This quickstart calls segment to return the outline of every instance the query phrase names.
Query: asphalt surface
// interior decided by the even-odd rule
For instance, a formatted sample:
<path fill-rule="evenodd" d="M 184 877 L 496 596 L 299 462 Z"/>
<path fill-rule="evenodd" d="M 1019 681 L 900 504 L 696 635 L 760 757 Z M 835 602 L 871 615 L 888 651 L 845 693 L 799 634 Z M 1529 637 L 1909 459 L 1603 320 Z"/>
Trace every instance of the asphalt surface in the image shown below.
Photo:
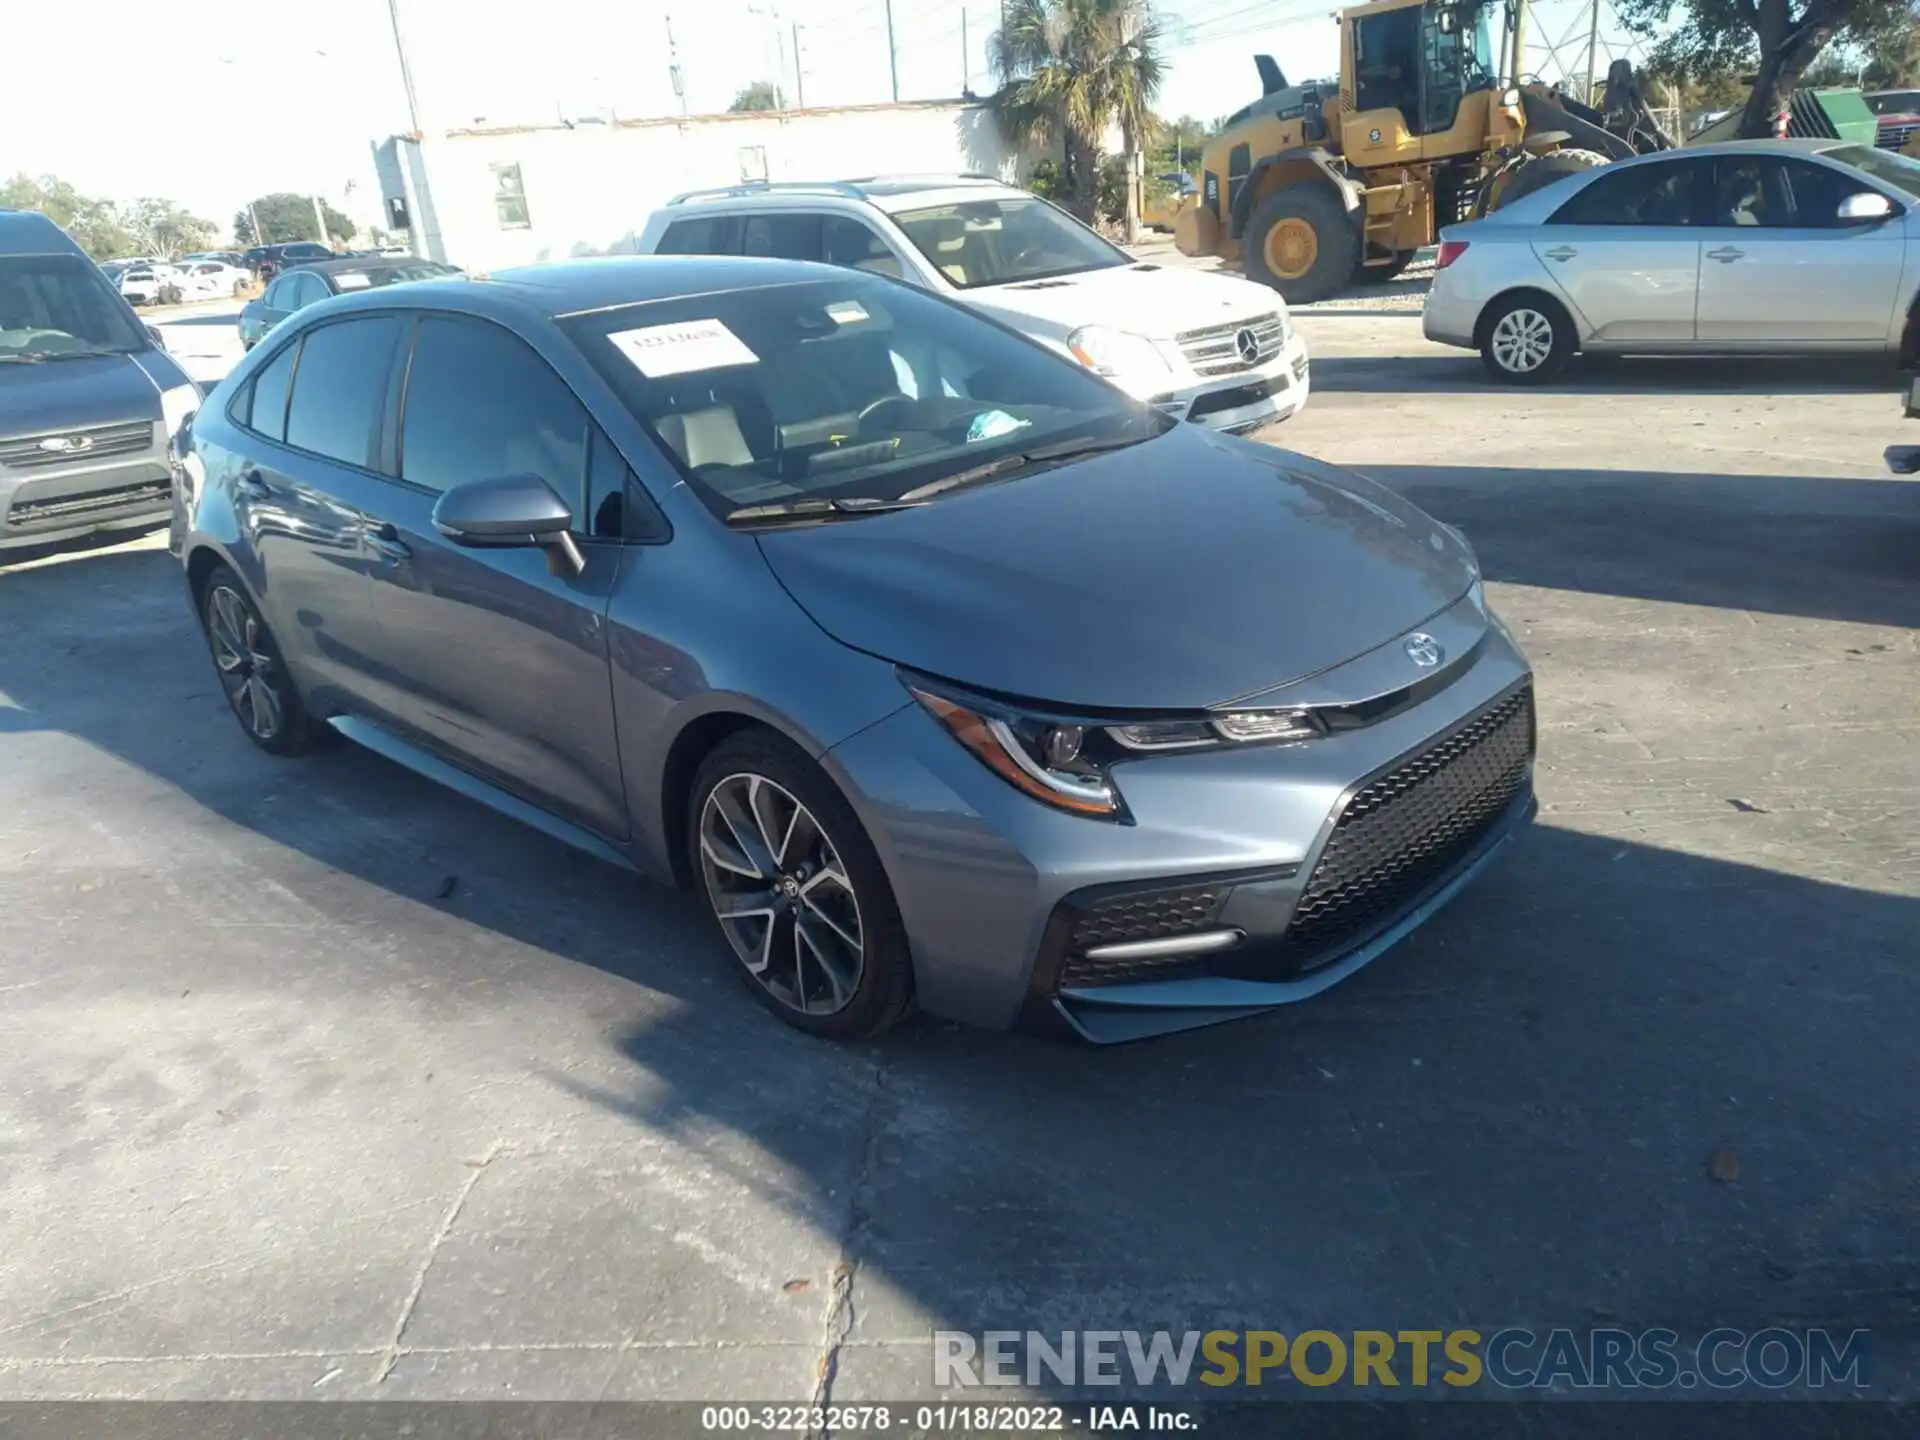
<path fill-rule="evenodd" d="M 0 574 L 0 1397 L 895 1397 L 929 1395 L 933 1328 L 1447 1329 L 1463 1325 L 1869 1328 L 1876 1394 L 1920 1390 L 1920 1063 L 1920 489 L 1881 473 L 1880 448 L 1904 437 L 1890 371 L 1816 363 L 1589 366 L 1540 396 L 1486 389 L 1474 359 L 1423 346 L 1415 322 L 1356 308 L 1301 319 L 1315 354 L 1315 398 L 1274 440 L 1370 471 L 1465 530 L 1539 671 L 1541 821 L 1457 904 L 1357 978 L 1306 1005 L 1255 1021 L 1111 1051 L 913 1021 L 877 1045 L 837 1049 L 784 1031 L 745 994 L 692 902 L 645 886 L 352 748 L 289 764 L 254 752 L 226 712 L 170 560 L 155 541 L 26 558 Z"/>

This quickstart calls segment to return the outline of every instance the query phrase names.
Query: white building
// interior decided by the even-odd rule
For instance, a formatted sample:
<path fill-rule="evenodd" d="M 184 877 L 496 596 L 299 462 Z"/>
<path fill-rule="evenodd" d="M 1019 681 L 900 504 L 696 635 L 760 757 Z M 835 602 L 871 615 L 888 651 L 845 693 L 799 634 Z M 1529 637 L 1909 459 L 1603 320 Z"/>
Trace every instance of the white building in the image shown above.
<path fill-rule="evenodd" d="M 984 173 L 1015 181 L 1041 156 L 1016 153 L 1005 143 L 987 106 L 977 102 L 917 102 L 678 118 L 472 128 L 388 139 L 373 148 L 389 230 L 411 232 L 414 253 L 474 270 L 630 251 L 650 212 L 683 191 L 760 180 L 822 180 L 897 173 Z"/>

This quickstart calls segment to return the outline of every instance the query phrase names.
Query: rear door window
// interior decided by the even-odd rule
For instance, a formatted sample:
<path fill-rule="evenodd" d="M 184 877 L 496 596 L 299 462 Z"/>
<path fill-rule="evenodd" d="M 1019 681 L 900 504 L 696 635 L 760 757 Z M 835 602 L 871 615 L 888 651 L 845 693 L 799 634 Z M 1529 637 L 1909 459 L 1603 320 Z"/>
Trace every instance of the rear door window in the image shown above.
<path fill-rule="evenodd" d="M 392 359 L 402 327 L 398 316 L 380 315 L 322 325 L 305 333 L 286 419 L 286 444 L 360 468 L 373 468 Z"/>
<path fill-rule="evenodd" d="M 657 248 L 657 254 L 734 254 L 737 241 L 737 222 L 730 216 L 708 215 L 676 221 L 667 227 Z"/>
<path fill-rule="evenodd" d="M 1634 166 L 1602 174 L 1572 197 L 1553 214 L 1549 223 L 1567 225 L 1682 227 L 1697 224 L 1712 162 L 1691 159 Z"/>
<path fill-rule="evenodd" d="M 297 343 L 286 345 L 262 367 L 249 386 L 246 415 L 234 417 L 254 431 L 272 440 L 284 442 L 287 406 L 296 353 L 299 347 Z"/>

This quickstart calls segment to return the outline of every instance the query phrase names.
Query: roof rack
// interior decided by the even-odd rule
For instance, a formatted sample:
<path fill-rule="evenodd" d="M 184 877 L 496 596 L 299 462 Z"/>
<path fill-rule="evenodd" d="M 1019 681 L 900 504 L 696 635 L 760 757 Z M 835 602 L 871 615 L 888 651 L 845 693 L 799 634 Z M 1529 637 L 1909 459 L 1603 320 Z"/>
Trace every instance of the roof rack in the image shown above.
<path fill-rule="evenodd" d="M 963 181 L 977 183 L 1004 184 L 1000 177 L 978 172 L 927 172 L 880 174 L 843 180 L 803 181 L 782 181 L 752 180 L 733 185 L 694 189 L 673 196 L 666 204 L 673 207 L 694 199 L 736 197 L 772 193 L 828 193 L 865 199 L 864 185 L 910 181 L 939 182 Z"/>

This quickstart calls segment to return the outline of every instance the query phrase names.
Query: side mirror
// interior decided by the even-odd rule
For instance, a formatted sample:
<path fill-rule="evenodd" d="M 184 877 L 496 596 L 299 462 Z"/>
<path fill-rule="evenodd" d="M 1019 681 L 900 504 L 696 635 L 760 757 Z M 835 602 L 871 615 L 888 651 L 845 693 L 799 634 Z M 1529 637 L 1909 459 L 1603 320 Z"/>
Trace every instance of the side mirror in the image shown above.
<path fill-rule="evenodd" d="M 1844 224 L 1864 224 L 1882 221 L 1891 217 L 1894 212 L 1892 202 L 1882 194 L 1872 191 L 1862 191 L 1846 197 L 1841 203 L 1837 212 L 1837 218 Z"/>
<path fill-rule="evenodd" d="M 554 573 L 581 573 L 586 562 L 570 532 L 574 517 L 565 501 L 537 475 L 525 473 L 466 483 L 444 492 L 431 513 L 436 529 L 455 544 L 472 548 L 504 548 L 538 546 L 547 550 Z"/>

